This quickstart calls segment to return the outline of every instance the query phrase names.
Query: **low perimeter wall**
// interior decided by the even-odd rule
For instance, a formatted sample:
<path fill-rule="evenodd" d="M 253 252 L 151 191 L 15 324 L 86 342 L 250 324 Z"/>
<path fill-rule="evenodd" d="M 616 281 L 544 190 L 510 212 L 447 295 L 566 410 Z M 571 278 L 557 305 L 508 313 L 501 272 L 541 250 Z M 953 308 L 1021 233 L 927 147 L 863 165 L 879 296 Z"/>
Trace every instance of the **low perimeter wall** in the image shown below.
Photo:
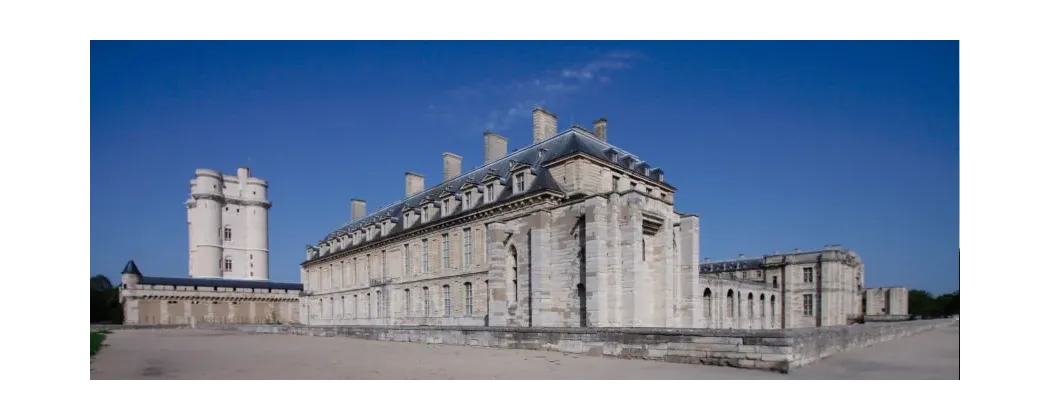
<path fill-rule="evenodd" d="M 331 337 L 345 337 L 375 340 L 515 349 L 546 350 L 595 356 L 653 360 L 680 363 L 717 365 L 776 371 L 787 373 L 792 369 L 811 364 L 834 354 L 957 323 L 959 318 L 879 323 L 787 330 L 727 330 L 701 329 L 615 328 L 517 328 L 495 327 L 408 326 L 390 327 L 214 324 L 176 325 L 92 326 L 92 330 L 190 328 Z"/>

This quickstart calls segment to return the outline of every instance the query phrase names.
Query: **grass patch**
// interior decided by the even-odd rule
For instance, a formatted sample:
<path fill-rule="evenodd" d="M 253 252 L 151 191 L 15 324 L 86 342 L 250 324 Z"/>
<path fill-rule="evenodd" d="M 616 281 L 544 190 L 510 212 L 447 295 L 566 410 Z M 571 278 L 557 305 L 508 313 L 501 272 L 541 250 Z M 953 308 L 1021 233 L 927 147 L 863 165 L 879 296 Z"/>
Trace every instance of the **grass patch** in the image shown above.
<path fill-rule="evenodd" d="M 106 337 L 109 332 L 107 329 L 102 331 L 94 331 L 90 333 L 90 355 L 94 356 L 102 346 L 102 343 Z"/>

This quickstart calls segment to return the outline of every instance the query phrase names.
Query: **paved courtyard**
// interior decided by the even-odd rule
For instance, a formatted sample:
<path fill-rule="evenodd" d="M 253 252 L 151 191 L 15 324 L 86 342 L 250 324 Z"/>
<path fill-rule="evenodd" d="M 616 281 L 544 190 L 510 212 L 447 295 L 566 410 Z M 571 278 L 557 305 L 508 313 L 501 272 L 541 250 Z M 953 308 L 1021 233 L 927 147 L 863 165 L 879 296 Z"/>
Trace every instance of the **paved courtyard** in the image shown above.
<path fill-rule="evenodd" d="M 787 375 L 734 368 L 584 356 L 543 351 L 511 350 L 362 340 L 338 337 L 331 338 L 202 330 L 117 330 L 108 335 L 104 346 L 91 362 L 91 379 L 959 379 L 959 327 L 951 326 L 833 356 Z"/>

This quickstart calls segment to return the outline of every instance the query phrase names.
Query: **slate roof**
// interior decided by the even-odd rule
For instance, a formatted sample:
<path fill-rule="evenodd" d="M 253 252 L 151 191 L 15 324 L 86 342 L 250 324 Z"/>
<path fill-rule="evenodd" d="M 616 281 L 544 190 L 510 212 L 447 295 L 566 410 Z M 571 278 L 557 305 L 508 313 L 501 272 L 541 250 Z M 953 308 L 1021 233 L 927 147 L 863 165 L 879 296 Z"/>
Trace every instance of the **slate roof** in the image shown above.
<path fill-rule="evenodd" d="M 288 290 L 303 290 L 303 285 L 300 283 L 284 283 L 265 281 L 257 281 L 235 280 L 216 278 L 196 278 L 174 277 L 152 277 L 144 276 L 139 280 L 139 284 L 146 285 L 190 286 L 211 287 L 246 288 Z"/>
<path fill-rule="evenodd" d="M 741 270 L 749 270 L 760 269 L 764 262 L 764 258 L 754 258 L 750 259 L 746 259 L 719 261 L 700 264 L 700 273 L 714 273 Z"/>
<path fill-rule="evenodd" d="M 577 153 L 581 153 L 612 164 L 674 191 L 674 187 L 663 181 L 662 170 L 651 166 L 638 157 L 599 139 L 582 127 L 575 126 L 544 141 L 532 144 L 513 152 L 502 158 L 464 173 L 457 177 L 386 206 L 358 220 L 346 223 L 332 231 L 320 241 L 318 245 L 344 235 L 388 217 L 397 222 L 387 234 L 353 246 L 359 247 L 406 231 L 399 220 L 407 209 L 418 209 L 425 200 L 440 202 L 442 193 L 448 191 L 459 197 L 464 184 L 480 184 L 489 175 L 497 177 L 506 185 L 510 185 L 510 173 L 514 170 L 526 165 L 537 178 L 525 193 L 513 193 L 511 188 L 505 188 L 495 202 L 471 208 L 465 211 L 461 208 L 451 215 L 435 217 L 425 224 L 438 223 L 448 218 L 494 206 L 513 196 L 522 196 L 541 191 L 563 192 L 543 164 Z M 417 225 L 407 229 L 412 231 L 422 226 Z"/>

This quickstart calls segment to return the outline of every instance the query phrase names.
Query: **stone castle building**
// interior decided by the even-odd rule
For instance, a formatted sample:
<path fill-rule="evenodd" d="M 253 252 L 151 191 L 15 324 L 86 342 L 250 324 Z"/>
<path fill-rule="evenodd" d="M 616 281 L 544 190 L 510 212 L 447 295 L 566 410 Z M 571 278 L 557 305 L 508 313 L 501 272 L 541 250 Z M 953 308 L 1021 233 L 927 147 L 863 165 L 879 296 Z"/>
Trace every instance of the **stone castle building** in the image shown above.
<path fill-rule="evenodd" d="M 189 236 L 189 277 L 261 280 L 267 280 L 269 276 L 268 217 L 271 204 L 267 199 L 267 181 L 251 176 L 249 168 L 238 168 L 236 176 L 223 174 L 215 170 L 205 169 L 196 170 L 196 177 L 190 181 L 190 197 L 186 204 Z"/>
<path fill-rule="evenodd" d="M 250 169 L 241 167 L 235 176 L 208 169 L 196 169 L 196 176 L 190 183 L 190 198 L 187 202 L 189 240 L 189 277 L 144 276 L 132 260 L 123 269 L 120 293 L 126 324 L 259 323 L 290 323 L 298 321 L 299 297 L 303 285 L 298 283 L 280 283 L 268 281 L 268 212 L 271 204 L 267 199 L 267 181 L 250 176 Z"/>
<path fill-rule="evenodd" d="M 306 260 L 300 264 L 304 290 L 299 309 L 300 323 L 319 325 L 465 325 L 571 327 L 788 328 L 841 325 L 862 314 L 863 264 L 855 252 L 836 248 L 719 262 L 700 262 L 699 216 L 678 211 L 674 205 L 675 190 L 660 168 L 608 142 L 606 119 L 598 119 L 591 130 L 577 126 L 558 132 L 556 115 L 538 108 L 533 111 L 533 142 L 508 155 L 508 138 L 495 133 L 484 133 L 484 165 L 463 173 L 461 156 L 445 152 L 443 180 L 427 188 L 421 175 L 406 171 L 404 198 L 369 214 L 364 200 L 351 199 L 351 219 L 306 249 Z"/>
<path fill-rule="evenodd" d="M 864 315 L 869 318 L 884 316 L 898 317 L 909 315 L 908 302 L 908 289 L 901 287 L 883 287 L 881 288 L 875 288 L 865 289 L 864 298 Z"/>

